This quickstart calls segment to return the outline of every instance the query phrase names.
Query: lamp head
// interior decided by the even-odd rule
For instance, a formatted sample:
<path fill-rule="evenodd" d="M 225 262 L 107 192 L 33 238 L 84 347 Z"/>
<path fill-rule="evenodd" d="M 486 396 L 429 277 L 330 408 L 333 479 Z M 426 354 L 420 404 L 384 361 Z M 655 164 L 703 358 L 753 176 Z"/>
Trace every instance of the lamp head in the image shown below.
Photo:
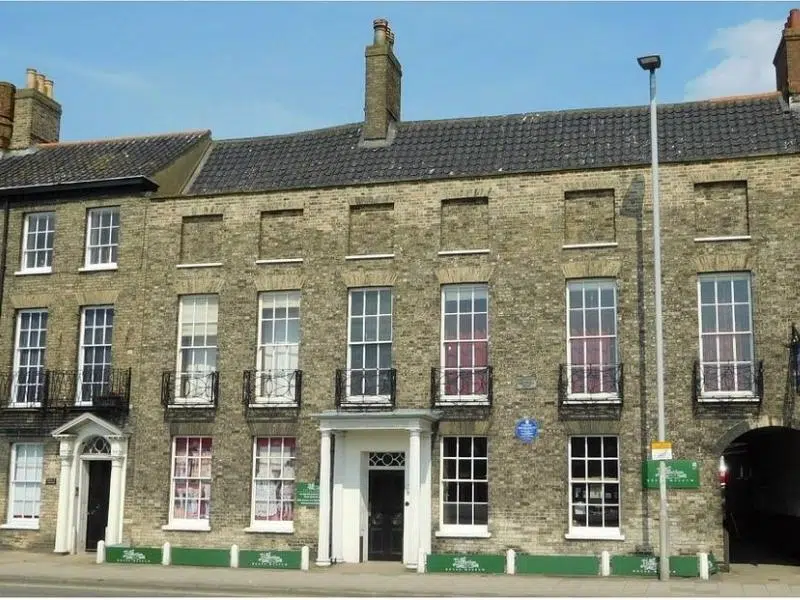
<path fill-rule="evenodd" d="M 649 71 L 653 71 L 661 67 L 661 57 L 658 55 L 650 55 L 648 56 L 639 57 L 637 60 L 642 69 Z"/>

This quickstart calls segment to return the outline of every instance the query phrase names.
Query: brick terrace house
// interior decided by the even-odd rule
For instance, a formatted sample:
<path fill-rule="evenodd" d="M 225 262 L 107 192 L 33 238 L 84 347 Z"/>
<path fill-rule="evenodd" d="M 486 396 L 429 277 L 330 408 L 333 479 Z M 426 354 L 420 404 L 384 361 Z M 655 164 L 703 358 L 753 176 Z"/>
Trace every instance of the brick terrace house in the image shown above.
<path fill-rule="evenodd" d="M 658 544 L 658 491 L 642 489 L 642 465 L 656 431 L 649 119 L 647 107 L 608 108 L 415 122 L 401 121 L 401 69 L 387 22 L 378 20 L 366 56 L 366 102 L 364 122 L 282 136 L 213 141 L 209 131 L 59 144 L 60 109 L 50 81 L 31 70 L 24 89 L 0 82 L 0 193 L 4 214 L 0 263 L 0 395 L 0 546 L 74 552 L 93 550 L 98 542 L 256 548 L 314 547 L 318 565 L 388 558 L 414 567 L 420 551 L 576 553 L 631 551 Z M 665 325 L 667 425 L 676 456 L 699 463 L 700 488 L 669 490 L 672 552 L 726 551 L 718 463 L 729 443 L 748 430 L 794 423 L 794 396 L 787 346 L 798 280 L 797 195 L 794 185 L 800 176 L 800 119 L 793 93 L 800 88 L 800 20 L 793 11 L 776 52 L 777 92 L 762 95 L 660 106 L 659 114 Z M 525 416 L 538 420 L 540 435 L 528 445 L 515 438 L 515 424 Z M 318 483 L 318 504 L 306 494 Z"/>

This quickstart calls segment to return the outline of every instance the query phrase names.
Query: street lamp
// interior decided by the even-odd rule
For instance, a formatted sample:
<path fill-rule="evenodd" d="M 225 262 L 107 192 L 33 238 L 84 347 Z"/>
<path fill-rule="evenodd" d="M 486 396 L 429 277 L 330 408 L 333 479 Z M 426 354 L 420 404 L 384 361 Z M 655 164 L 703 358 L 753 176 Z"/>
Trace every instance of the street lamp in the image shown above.
<path fill-rule="evenodd" d="M 642 56 L 637 59 L 642 69 L 649 71 L 650 89 L 651 174 L 652 178 L 653 222 L 654 256 L 656 352 L 657 403 L 658 417 L 658 441 L 666 442 L 665 425 L 663 334 L 663 325 L 661 277 L 660 205 L 659 198 L 657 110 L 656 103 L 656 71 L 661 65 L 661 59 L 659 55 Z M 666 479 L 666 462 L 660 459 L 659 466 L 660 516 L 659 551 L 660 580 L 665 581 L 669 579 L 668 520 Z"/>

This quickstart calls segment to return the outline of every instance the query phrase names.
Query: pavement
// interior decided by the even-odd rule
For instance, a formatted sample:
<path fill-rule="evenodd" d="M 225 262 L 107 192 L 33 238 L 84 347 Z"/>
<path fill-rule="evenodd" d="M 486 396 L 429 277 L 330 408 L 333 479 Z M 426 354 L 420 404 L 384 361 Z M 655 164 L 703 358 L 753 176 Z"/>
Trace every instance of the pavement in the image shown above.
<path fill-rule="evenodd" d="M 534 596 L 634 597 L 649 596 L 665 597 L 732 596 L 800 596 L 800 567 L 761 565 L 732 565 L 730 573 L 714 574 L 710 580 L 672 578 L 666 582 L 644 578 L 602 577 L 559 577 L 520 575 L 418 574 L 407 570 L 397 563 L 342 564 L 302 571 L 104 564 L 97 565 L 93 554 L 67 556 L 19 551 L 0 551 L 0 596 L 33 596 L 25 590 L 54 590 L 51 596 L 73 595 L 58 591 L 86 589 L 116 591 L 129 589 L 131 595 L 165 596 L 178 594 L 188 596 L 216 595 L 239 596 L 503 596 L 529 597 Z"/>

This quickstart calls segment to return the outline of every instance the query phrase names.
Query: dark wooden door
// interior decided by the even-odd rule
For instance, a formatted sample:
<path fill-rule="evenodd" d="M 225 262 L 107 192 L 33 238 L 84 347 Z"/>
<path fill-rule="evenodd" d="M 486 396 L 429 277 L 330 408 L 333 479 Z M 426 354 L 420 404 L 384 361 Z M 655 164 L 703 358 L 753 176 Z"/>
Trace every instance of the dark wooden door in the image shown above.
<path fill-rule="evenodd" d="M 403 548 L 404 483 L 404 470 L 369 470 L 369 519 L 368 542 L 368 560 L 401 561 Z"/>
<path fill-rule="evenodd" d="M 104 538 L 108 519 L 110 482 L 111 462 L 106 460 L 88 461 L 89 469 L 89 483 L 87 497 L 86 542 L 86 551 L 96 551 L 97 543 Z"/>

